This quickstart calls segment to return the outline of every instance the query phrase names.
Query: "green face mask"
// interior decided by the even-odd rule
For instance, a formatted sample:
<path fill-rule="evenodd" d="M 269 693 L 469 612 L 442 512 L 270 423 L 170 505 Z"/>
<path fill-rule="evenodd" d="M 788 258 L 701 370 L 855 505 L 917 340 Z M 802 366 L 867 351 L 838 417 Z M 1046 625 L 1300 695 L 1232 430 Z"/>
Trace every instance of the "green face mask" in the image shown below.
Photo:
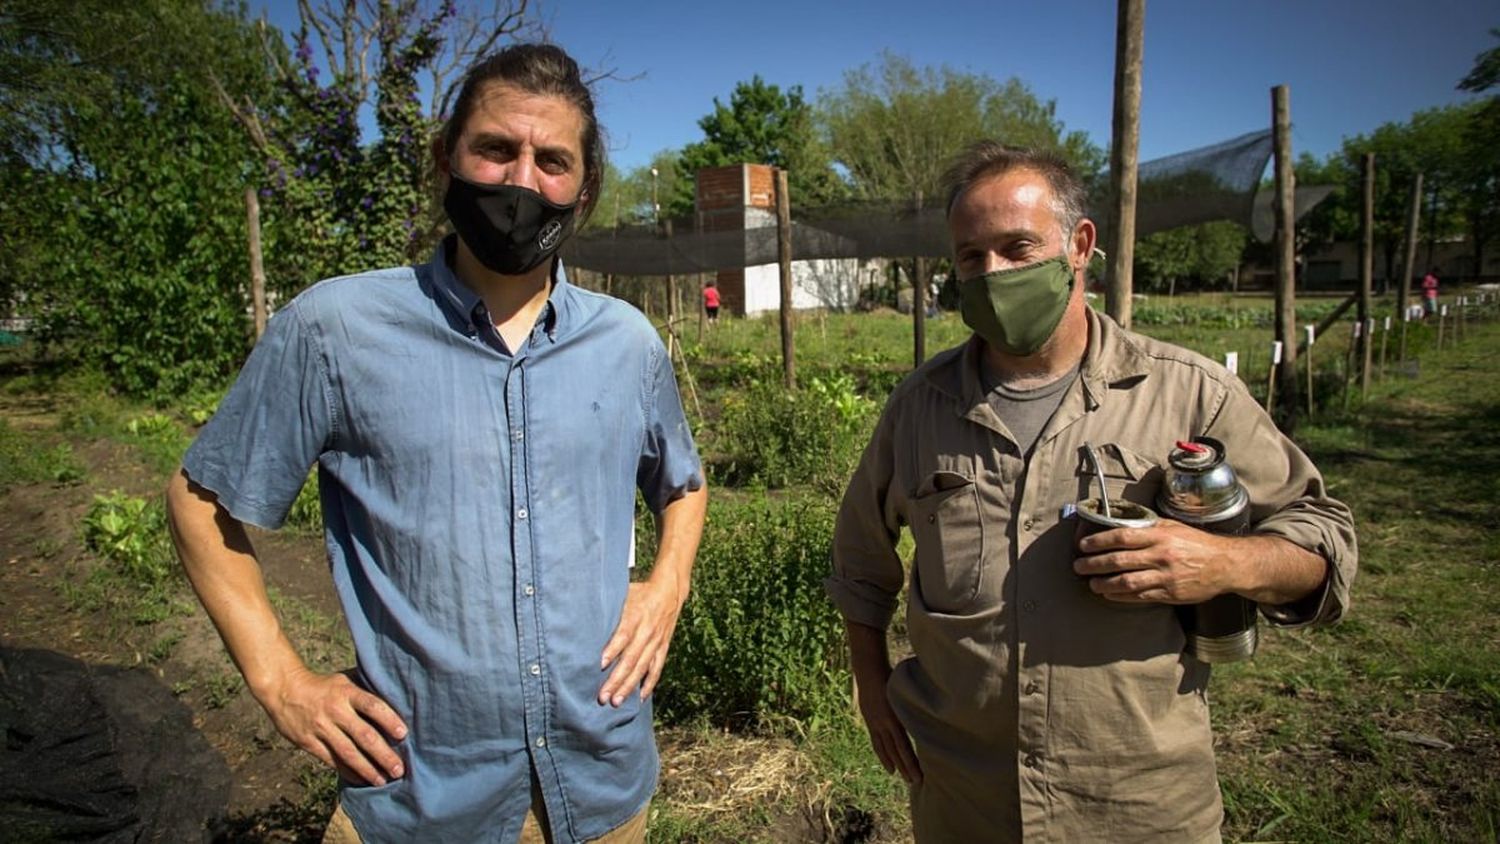
<path fill-rule="evenodd" d="M 962 320 L 983 339 L 1001 351 L 1016 356 L 1029 356 L 1038 351 L 1055 330 L 1065 311 L 1076 275 L 1065 254 L 1025 266 L 993 272 L 960 282 Z"/>

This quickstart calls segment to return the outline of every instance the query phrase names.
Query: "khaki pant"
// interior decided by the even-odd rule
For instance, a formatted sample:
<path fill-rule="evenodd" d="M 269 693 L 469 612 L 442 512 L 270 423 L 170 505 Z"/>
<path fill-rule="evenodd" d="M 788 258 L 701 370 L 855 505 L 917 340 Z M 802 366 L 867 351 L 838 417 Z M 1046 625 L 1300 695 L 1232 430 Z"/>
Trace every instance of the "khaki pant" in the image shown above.
<path fill-rule="evenodd" d="M 537 785 L 533 780 L 532 787 L 532 804 L 526 815 L 519 840 L 521 844 L 553 844 L 544 804 Z M 649 804 L 634 816 L 606 834 L 592 841 L 596 844 L 645 844 L 649 809 Z M 362 839 L 340 804 L 331 817 L 322 840 L 324 844 L 361 844 Z"/>

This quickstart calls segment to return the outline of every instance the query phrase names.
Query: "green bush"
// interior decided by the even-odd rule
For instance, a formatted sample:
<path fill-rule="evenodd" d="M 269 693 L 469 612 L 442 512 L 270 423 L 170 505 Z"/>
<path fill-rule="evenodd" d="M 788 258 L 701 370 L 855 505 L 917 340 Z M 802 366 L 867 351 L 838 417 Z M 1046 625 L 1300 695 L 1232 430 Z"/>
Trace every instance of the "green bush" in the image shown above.
<path fill-rule="evenodd" d="M 831 500 L 807 497 L 773 501 L 761 495 L 749 501 L 713 501 L 693 577 L 692 595 L 683 610 L 657 697 L 659 711 L 665 720 L 681 722 L 704 718 L 719 724 L 762 725 L 782 716 L 803 720 L 847 705 L 849 689 L 841 622 L 821 583 L 828 574 L 834 512 Z"/>
<path fill-rule="evenodd" d="M 846 374 L 812 378 L 803 389 L 787 390 L 773 380 L 756 380 L 746 389 L 726 397 L 721 418 L 713 444 L 720 458 L 717 462 L 718 480 L 730 485 L 760 485 L 771 489 L 806 483 L 833 494 L 842 490 L 868 437 L 877 411 L 876 403 L 854 391 L 854 380 Z"/>

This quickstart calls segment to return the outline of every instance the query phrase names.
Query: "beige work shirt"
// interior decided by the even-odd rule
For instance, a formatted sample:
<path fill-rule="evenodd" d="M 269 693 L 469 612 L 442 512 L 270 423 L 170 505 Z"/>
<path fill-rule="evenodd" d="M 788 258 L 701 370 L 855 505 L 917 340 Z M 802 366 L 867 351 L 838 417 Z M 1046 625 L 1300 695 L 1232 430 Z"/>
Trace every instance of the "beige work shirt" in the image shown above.
<path fill-rule="evenodd" d="M 897 665 L 885 693 L 915 743 L 925 780 L 912 794 L 914 828 L 920 841 L 1214 841 L 1222 818 L 1206 698 L 1209 666 L 1184 653 L 1185 634 L 1171 605 L 1113 603 L 1096 595 L 1072 569 L 1076 517 L 1065 516 L 1065 506 L 1098 494 L 1083 445 L 1092 441 L 1101 457 L 1110 494 L 1153 507 L 1166 458 L 1176 441 L 1203 434 L 1219 439 L 1249 494 L 1255 533 L 1282 537 L 1329 560 L 1331 576 L 1302 616 L 1286 608 L 1262 607 L 1273 624 L 1294 625 L 1335 621 L 1345 612 L 1357 554 L 1350 513 L 1327 495 L 1321 475 L 1301 451 L 1282 435 L 1236 377 L 1201 355 L 1127 331 L 1090 308 L 1083 369 L 1026 459 L 987 400 L 978 374 L 982 344 L 977 338 L 933 358 L 895 389 L 841 504 L 828 593 L 849 621 L 885 630 L 903 584 L 903 566 L 894 549 L 902 525 L 909 526 L 916 543 L 907 608 L 907 628 L 913 654 Z"/>

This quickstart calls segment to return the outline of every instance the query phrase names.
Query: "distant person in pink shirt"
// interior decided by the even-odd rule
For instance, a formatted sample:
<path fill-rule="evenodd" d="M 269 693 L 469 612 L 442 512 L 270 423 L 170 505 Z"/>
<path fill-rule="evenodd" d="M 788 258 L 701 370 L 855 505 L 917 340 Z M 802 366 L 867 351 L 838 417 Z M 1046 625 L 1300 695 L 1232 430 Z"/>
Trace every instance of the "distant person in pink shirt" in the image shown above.
<path fill-rule="evenodd" d="M 1428 272 L 1421 281 L 1424 310 L 1425 315 L 1431 315 L 1437 312 L 1439 281 L 1434 268 L 1430 268 Z"/>
<path fill-rule="evenodd" d="M 708 281 L 703 290 L 703 296 L 705 311 L 710 322 L 717 322 L 718 315 L 720 307 L 720 294 L 716 286 L 716 281 Z"/>

